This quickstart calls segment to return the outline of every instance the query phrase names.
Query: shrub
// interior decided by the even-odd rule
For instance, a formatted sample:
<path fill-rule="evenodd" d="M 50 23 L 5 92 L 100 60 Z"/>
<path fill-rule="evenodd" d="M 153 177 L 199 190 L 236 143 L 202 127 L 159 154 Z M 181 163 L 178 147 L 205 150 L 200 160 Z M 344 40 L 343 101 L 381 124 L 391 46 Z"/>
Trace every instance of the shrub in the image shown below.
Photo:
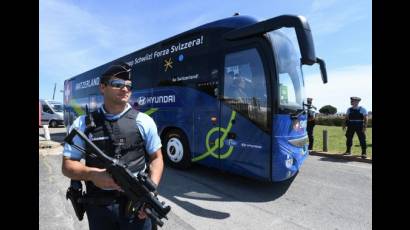
<path fill-rule="evenodd" d="M 319 109 L 319 112 L 325 114 L 336 114 L 337 112 L 337 108 L 334 107 L 330 105 L 326 105 Z"/>
<path fill-rule="evenodd" d="M 330 116 L 321 116 L 323 117 L 318 117 L 316 120 L 316 124 L 320 125 L 331 126 L 342 126 L 342 125 L 344 121 L 344 117 Z"/>
<path fill-rule="evenodd" d="M 334 126 L 342 126 L 344 122 L 344 116 L 317 116 L 316 119 L 316 123 L 317 125 Z M 368 121 L 368 127 L 372 127 L 372 118 L 369 118 Z"/>

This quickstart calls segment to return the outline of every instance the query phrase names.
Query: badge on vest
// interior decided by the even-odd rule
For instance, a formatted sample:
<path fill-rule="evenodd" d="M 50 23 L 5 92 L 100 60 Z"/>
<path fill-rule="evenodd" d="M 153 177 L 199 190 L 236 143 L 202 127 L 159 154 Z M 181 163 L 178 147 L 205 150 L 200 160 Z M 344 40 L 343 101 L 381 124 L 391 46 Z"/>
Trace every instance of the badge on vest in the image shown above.
<path fill-rule="evenodd" d="M 121 144 L 125 144 L 126 140 L 126 138 L 119 138 L 119 143 Z"/>
<path fill-rule="evenodd" d="M 88 138 L 90 141 L 96 141 L 107 140 L 110 138 L 107 136 L 97 137 L 93 137 L 92 133 L 89 133 Z"/>

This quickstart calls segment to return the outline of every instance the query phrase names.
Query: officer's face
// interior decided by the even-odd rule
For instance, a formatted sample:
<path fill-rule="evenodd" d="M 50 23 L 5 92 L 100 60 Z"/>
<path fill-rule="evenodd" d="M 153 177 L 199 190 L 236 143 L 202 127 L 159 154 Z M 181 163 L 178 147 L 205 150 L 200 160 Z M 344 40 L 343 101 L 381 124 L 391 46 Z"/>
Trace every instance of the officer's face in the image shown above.
<path fill-rule="evenodd" d="M 100 90 L 104 97 L 104 100 L 116 104 L 124 104 L 128 102 L 131 95 L 131 85 L 131 81 L 127 80 L 124 80 L 116 78 L 111 78 L 108 82 L 110 83 L 104 84 L 104 83 L 100 85 Z"/>
<path fill-rule="evenodd" d="M 351 105 L 353 106 L 357 106 L 359 103 L 359 101 L 357 100 L 351 100 Z"/>

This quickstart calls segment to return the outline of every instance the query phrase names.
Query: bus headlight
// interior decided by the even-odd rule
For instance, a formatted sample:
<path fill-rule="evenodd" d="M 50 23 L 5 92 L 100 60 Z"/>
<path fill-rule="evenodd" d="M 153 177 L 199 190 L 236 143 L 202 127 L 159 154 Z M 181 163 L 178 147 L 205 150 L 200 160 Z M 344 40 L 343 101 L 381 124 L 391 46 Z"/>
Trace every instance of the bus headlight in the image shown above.
<path fill-rule="evenodd" d="M 287 168 L 291 168 L 293 164 L 293 157 L 289 156 L 287 157 L 289 157 L 285 162 L 285 164 Z"/>
<path fill-rule="evenodd" d="M 292 121 L 292 127 L 294 131 L 297 131 L 301 129 L 301 125 L 299 120 L 296 119 Z"/>

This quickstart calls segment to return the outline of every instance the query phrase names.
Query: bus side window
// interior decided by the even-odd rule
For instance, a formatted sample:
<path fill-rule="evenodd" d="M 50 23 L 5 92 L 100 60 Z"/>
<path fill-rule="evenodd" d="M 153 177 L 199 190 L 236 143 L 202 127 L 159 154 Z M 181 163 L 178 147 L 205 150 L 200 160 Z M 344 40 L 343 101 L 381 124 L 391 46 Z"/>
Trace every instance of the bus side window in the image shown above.
<path fill-rule="evenodd" d="M 224 91 L 223 100 L 233 109 L 244 115 L 259 125 L 264 128 L 268 128 L 267 115 L 268 110 L 267 107 L 267 91 L 265 74 L 261 58 L 256 48 L 253 48 L 227 54 L 225 57 L 224 76 Z"/>

